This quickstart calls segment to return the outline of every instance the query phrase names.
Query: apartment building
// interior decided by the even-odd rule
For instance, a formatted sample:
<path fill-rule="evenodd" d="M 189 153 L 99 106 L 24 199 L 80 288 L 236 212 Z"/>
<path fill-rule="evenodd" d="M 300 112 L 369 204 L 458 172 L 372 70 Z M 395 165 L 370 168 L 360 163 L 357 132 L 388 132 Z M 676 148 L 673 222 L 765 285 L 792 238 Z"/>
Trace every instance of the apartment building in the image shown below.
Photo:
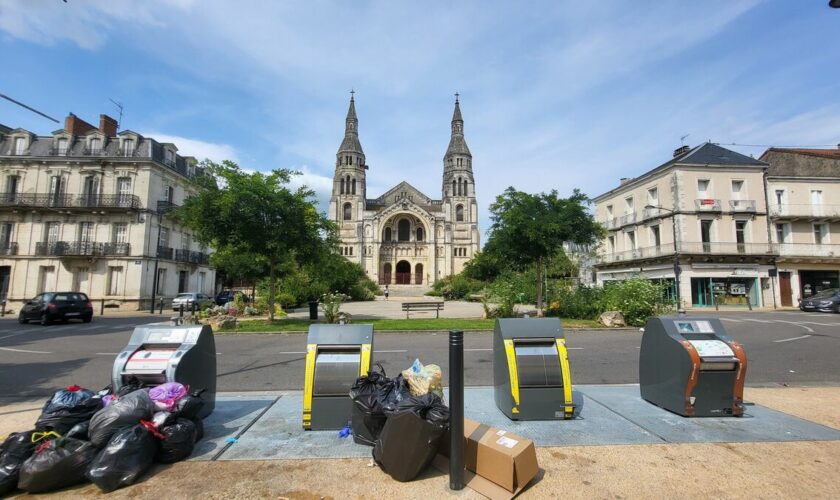
<path fill-rule="evenodd" d="M 767 187 L 772 239 L 778 246 L 778 301 L 783 306 L 797 306 L 800 299 L 805 298 L 826 288 L 837 288 L 840 284 L 840 146 L 836 149 L 804 149 L 770 148 L 759 159 L 769 164 Z"/>
<path fill-rule="evenodd" d="M 194 158 L 178 155 L 175 144 L 162 143 L 128 130 L 118 131 L 117 121 L 101 114 L 98 128 L 70 113 L 62 128 L 44 137 L 26 130 L 0 126 L 0 298 L 7 301 L 7 309 L 17 310 L 22 302 L 44 291 L 70 290 L 84 292 L 95 301 L 105 300 L 106 306 L 129 310 L 149 308 L 156 283 L 155 295 L 170 298 L 179 292 L 194 291 L 210 294 L 215 288 L 215 271 L 209 264 L 208 250 L 195 243 L 189 230 L 165 218 L 166 213 L 183 202 L 190 193 L 189 179 L 201 173 Z"/>
<path fill-rule="evenodd" d="M 776 251 L 769 238 L 764 182 L 766 163 L 710 143 L 705 143 L 693 148 L 686 146 L 677 149 L 670 160 L 634 178 L 622 179 L 619 186 L 595 198 L 595 216 L 609 231 L 599 250 L 595 265 L 597 282 L 601 284 L 637 275 L 662 282 L 674 296 L 678 288 L 681 305 L 698 307 L 749 303 L 754 306 L 772 305 L 774 283 L 770 278 Z"/>

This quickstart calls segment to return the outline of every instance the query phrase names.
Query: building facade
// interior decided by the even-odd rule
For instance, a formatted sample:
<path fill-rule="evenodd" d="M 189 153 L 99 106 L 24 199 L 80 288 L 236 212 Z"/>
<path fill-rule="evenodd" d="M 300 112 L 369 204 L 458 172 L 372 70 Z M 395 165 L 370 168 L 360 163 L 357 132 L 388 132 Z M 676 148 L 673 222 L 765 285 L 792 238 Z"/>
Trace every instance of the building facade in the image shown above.
<path fill-rule="evenodd" d="M 0 293 L 10 309 L 44 291 L 78 291 L 86 293 L 93 301 L 105 300 L 105 306 L 128 310 L 150 307 L 155 282 L 155 295 L 168 298 L 185 291 L 212 294 L 215 286 L 215 271 L 209 264 L 209 252 L 194 241 L 189 230 L 163 216 L 190 195 L 189 179 L 201 173 L 194 158 L 178 155 L 175 144 L 158 142 L 129 130 L 117 131 L 117 121 L 103 114 L 98 128 L 71 114 L 65 119 L 65 126 L 48 136 L 40 136 L 23 129 L 0 128 Z"/>
<path fill-rule="evenodd" d="M 471 154 L 464 137 L 464 123 L 457 97 L 451 124 L 451 139 L 443 159 L 441 199 L 433 199 L 404 181 L 377 197 L 369 198 L 365 187 L 369 168 L 359 138 L 355 103 L 352 96 L 346 119 L 345 136 L 336 155 L 335 174 L 328 215 L 338 225 L 342 253 L 348 260 L 360 264 L 370 278 L 380 284 L 422 286 L 461 271 L 464 265 L 479 249 L 478 213 Z"/>
<path fill-rule="evenodd" d="M 840 286 L 840 146 L 836 149 L 802 149 L 770 148 L 759 159 L 769 164 L 767 190 L 772 239 L 778 246 L 778 303 L 783 306 L 798 306 L 798 301 L 827 288 L 836 288 Z"/>
<path fill-rule="evenodd" d="M 673 296 L 678 286 L 681 305 L 699 307 L 733 304 L 760 306 L 773 304 L 775 282 L 770 280 L 777 250 L 770 240 L 764 185 L 768 164 L 710 143 L 705 143 L 694 148 L 683 147 L 677 150 L 671 160 L 635 178 L 622 179 L 620 186 L 595 198 L 596 217 L 609 231 L 601 245 L 595 266 L 598 284 L 638 275 L 665 283 Z"/>

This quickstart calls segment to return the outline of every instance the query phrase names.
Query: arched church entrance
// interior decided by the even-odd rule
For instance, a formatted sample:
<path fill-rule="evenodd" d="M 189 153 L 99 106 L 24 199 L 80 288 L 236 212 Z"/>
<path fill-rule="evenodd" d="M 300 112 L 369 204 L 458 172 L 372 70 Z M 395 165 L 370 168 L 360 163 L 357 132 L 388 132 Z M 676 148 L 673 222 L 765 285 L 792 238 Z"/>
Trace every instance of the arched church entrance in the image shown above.
<path fill-rule="evenodd" d="M 396 284 L 411 284 L 411 266 L 409 262 L 402 260 L 396 264 Z"/>
<path fill-rule="evenodd" d="M 391 263 L 384 263 L 383 273 L 380 284 L 391 284 L 392 267 Z"/>

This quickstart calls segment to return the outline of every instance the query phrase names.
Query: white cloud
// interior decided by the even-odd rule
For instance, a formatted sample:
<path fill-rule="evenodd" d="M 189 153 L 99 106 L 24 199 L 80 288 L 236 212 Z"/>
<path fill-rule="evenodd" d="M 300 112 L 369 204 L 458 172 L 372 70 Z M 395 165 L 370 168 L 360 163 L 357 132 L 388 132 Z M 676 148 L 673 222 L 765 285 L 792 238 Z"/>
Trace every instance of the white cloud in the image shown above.
<path fill-rule="evenodd" d="M 215 143 L 189 138 L 155 132 L 140 132 L 140 134 L 146 137 L 152 138 L 162 143 L 173 143 L 178 149 L 178 154 L 185 156 L 193 156 L 198 160 L 210 159 L 217 162 L 224 160 L 230 160 L 238 163 L 239 159 L 236 151 L 233 146 L 226 144 Z"/>
<path fill-rule="evenodd" d="M 330 198 L 332 193 L 332 185 L 333 181 L 332 177 L 328 177 L 314 172 L 306 165 L 301 167 L 294 167 L 290 168 L 301 173 L 293 177 L 290 184 L 296 188 L 305 186 L 315 192 L 315 197 L 320 209 L 325 212 L 328 210 Z"/>

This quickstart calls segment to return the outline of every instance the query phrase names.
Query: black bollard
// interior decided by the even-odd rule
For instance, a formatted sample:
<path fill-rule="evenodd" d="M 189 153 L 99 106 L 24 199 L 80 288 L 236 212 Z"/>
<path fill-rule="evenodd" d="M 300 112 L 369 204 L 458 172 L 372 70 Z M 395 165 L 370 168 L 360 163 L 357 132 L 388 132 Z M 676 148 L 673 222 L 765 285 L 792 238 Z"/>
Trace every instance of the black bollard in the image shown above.
<path fill-rule="evenodd" d="M 163 314 L 164 299 L 162 298 L 160 298 L 159 303 L 159 314 Z"/>
<path fill-rule="evenodd" d="M 183 318 L 184 310 L 184 304 L 182 303 L 180 304 L 179 305 L 179 317 Z"/>
<path fill-rule="evenodd" d="M 194 301 L 191 305 L 191 315 L 194 316 L 195 316 L 196 312 L 196 307 L 197 305 Z"/>
<path fill-rule="evenodd" d="M 101 299 L 100 308 L 100 316 L 103 316 L 104 314 L 105 298 Z"/>
<path fill-rule="evenodd" d="M 449 373 L 450 427 L 450 490 L 460 490 L 464 488 L 464 378 L 463 355 L 463 330 L 449 330 Z"/>

